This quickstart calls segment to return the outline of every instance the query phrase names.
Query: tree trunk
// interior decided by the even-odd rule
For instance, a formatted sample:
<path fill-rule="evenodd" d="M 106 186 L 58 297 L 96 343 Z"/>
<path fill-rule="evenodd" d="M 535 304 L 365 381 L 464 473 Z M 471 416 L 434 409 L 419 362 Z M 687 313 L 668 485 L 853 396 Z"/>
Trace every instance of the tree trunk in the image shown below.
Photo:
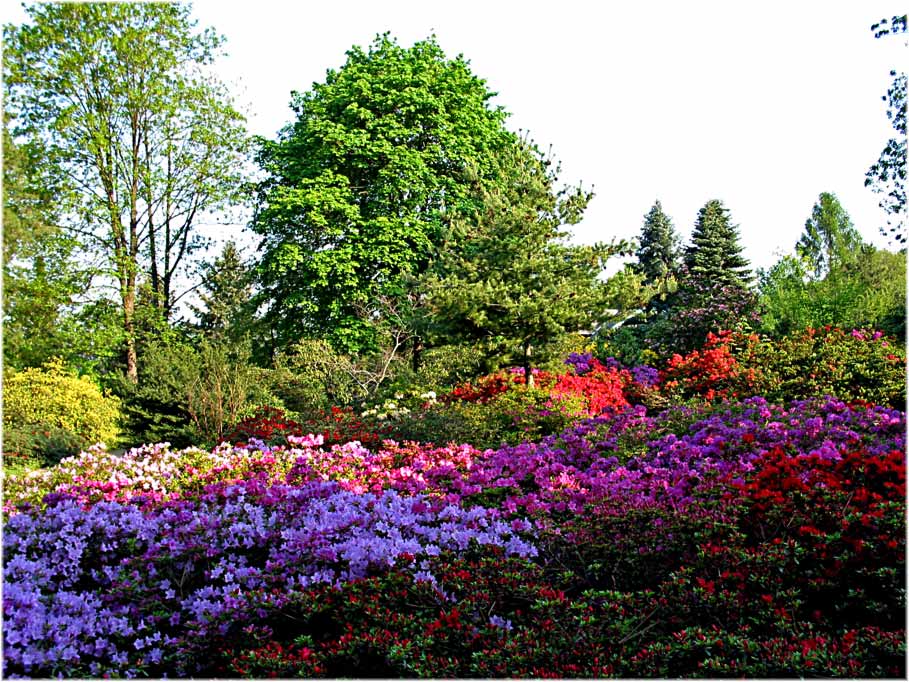
<path fill-rule="evenodd" d="M 125 342 L 126 372 L 128 380 L 135 384 L 138 383 L 138 366 L 135 333 L 135 287 L 129 288 L 123 292 L 123 303 Z"/>
<path fill-rule="evenodd" d="M 422 354 L 425 348 L 422 339 L 418 336 L 414 336 L 412 344 L 412 369 L 414 373 L 418 372 L 421 365 Z"/>
<path fill-rule="evenodd" d="M 528 388 L 533 388 L 534 384 L 534 379 L 531 366 L 532 346 L 529 342 L 524 345 L 523 366 L 525 379 L 525 383 Z"/>

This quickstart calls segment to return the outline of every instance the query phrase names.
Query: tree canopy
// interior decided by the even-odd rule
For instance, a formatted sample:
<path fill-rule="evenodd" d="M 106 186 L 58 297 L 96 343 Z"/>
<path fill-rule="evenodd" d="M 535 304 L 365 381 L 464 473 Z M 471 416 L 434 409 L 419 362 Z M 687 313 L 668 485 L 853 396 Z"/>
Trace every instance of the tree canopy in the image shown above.
<path fill-rule="evenodd" d="M 62 216 L 64 226 L 106 261 L 108 274 L 117 282 L 125 341 L 124 351 L 127 374 L 136 380 L 135 315 L 137 283 L 146 273 L 158 304 L 166 314 L 175 300 L 174 279 L 198 243 L 196 225 L 200 214 L 237 198 L 245 133 L 242 118 L 235 110 L 223 85 L 206 71 L 222 41 L 211 30 L 195 32 L 189 6 L 172 3 L 63 3 L 26 6 L 32 24 L 4 27 L 4 79 L 6 104 L 15 121 L 15 137 L 41 142 L 76 192 L 74 208 Z"/>
<path fill-rule="evenodd" d="M 490 103 L 493 94 L 462 57 L 448 59 L 433 37 L 405 49 L 386 35 L 377 37 L 367 50 L 352 47 L 343 66 L 305 93 L 293 95 L 292 106 L 297 119 L 284 128 L 277 141 L 261 141 L 258 159 L 268 176 L 260 190 L 254 229 L 263 237 L 259 273 L 263 299 L 267 305 L 266 322 L 276 333 L 280 347 L 304 337 L 324 337 L 344 353 L 370 349 L 375 343 L 376 300 L 400 299 L 408 292 L 407 277 L 421 273 L 454 220 L 475 208 L 465 173 L 471 167 L 482 183 L 496 183 L 493 159 L 499 151 L 515 144 L 517 137 L 505 129 L 506 111 Z"/>
<path fill-rule="evenodd" d="M 464 233 L 457 249 L 445 249 L 426 277 L 427 311 L 436 326 L 445 330 L 447 338 L 480 339 L 497 337 L 520 346 L 525 375 L 532 384 L 531 361 L 533 347 L 545 345 L 564 333 L 580 331 L 607 317 L 607 288 L 598 278 L 608 257 L 624 248 L 624 244 L 581 246 L 567 245 L 562 225 L 577 223 L 592 195 L 579 188 L 556 189 L 557 170 L 529 144 L 498 157 L 503 181 L 494 188 L 478 186 L 481 208 L 455 226 Z"/>
<path fill-rule="evenodd" d="M 875 193 L 881 194 L 880 206 L 888 216 L 887 225 L 881 227 L 881 232 L 896 242 L 905 244 L 907 237 L 906 210 L 906 183 L 907 125 L 906 121 L 907 93 L 907 72 L 894 70 L 890 72 L 893 81 L 886 94 L 882 98 L 887 104 L 887 116 L 896 132 L 896 136 L 888 140 L 878 160 L 867 170 L 865 185 L 870 186 Z M 876 39 L 888 35 L 905 35 L 907 31 L 907 14 L 894 16 L 890 20 L 884 19 L 870 27 Z"/>
<path fill-rule="evenodd" d="M 796 246 L 797 253 L 806 260 L 813 272 L 814 278 L 822 278 L 840 263 L 851 258 L 863 244 L 858 232 L 853 226 L 851 219 L 834 194 L 824 192 L 820 195 L 805 226 L 804 230 Z"/>

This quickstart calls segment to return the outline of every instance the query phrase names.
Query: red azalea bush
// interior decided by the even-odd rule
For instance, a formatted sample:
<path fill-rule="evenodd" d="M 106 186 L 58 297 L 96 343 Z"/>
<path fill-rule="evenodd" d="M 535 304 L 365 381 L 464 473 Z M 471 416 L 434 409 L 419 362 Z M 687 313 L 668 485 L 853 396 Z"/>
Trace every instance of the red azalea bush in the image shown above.
<path fill-rule="evenodd" d="M 258 407 L 253 415 L 238 422 L 223 439 L 226 442 L 242 445 L 254 439 L 261 441 L 268 445 L 286 444 L 287 435 L 299 436 L 303 435 L 304 426 L 287 417 L 282 409 L 266 406 Z"/>
<path fill-rule="evenodd" d="M 736 358 L 733 351 L 732 343 L 735 338 L 732 332 L 722 331 L 717 334 L 708 333 L 706 342 L 701 349 L 693 351 L 683 356 L 676 353 L 670 358 L 662 375 L 662 389 L 667 396 L 678 400 L 698 395 L 709 401 L 729 399 L 739 395 L 746 397 L 760 393 L 748 389 L 755 381 L 757 373 L 755 369 L 743 367 Z M 744 393 L 738 392 L 744 389 Z"/>
<path fill-rule="evenodd" d="M 622 408 L 630 406 L 625 394 L 625 389 L 633 382 L 631 374 L 627 369 L 619 369 L 605 366 L 594 358 L 589 364 L 590 370 L 582 375 L 571 372 L 559 375 L 550 391 L 552 396 L 580 396 L 584 399 L 587 414 L 593 416 L 601 413 L 608 408 Z"/>
<path fill-rule="evenodd" d="M 351 407 L 340 408 L 335 406 L 301 423 L 288 418 L 283 410 L 271 407 L 260 407 L 253 416 L 240 421 L 223 440 L 227 442 L 242 445 L 253 439 L 261 441 L 268 445 L 287 445 L 287 436 L 300 436 L 310 433 L 321 434 L 326 445 L 339 444 L 357 440 L 367 447 L 377 447 L 390 431 L 390 427 L 369 422 L 355 413 Z"/>

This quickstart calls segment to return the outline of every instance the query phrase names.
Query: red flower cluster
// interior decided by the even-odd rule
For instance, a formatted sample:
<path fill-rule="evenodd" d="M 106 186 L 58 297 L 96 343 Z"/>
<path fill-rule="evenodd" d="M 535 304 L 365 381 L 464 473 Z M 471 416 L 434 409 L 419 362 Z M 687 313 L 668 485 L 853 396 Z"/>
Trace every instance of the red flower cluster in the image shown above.
<path fill-rule="evenodd" d="M 598 415 L 608 408 L 621 408 L 630 406 L 624 392 L 626 387 L 633 383 L 631 373 L 625 369 L 608 368 L 594 358 L 590 363 L 591 370 L 581 376 L 571 373 L 562 374 L 558 376 L 555 384 L 549 392 L 554 396 L 581 396 L 586 400 L 588 413 L 592 415 Z"/>
<path fill-rule="evenodd" d="M 257 439 L 268 444 L 284 443 L 287 435 L 304 436 L 302 425 L 286 417 L 284 411 L 278 408 L 264 406 L 258 408 L 252 416 L 242 420 L 224 437 L 224 441 L 242 446 L 252 439 Z"/>
<path fill-rule="evenodd" d="M 366 423 L 350 406 L 342 408 L 333 406 L 329 412 L 323 412 L 317 417 L 304 422 L 306 432 L 321 433 L 326 447 L 335 444 L 341 444 L 353 441 L 359 441 L 364 447 L 373 448 L 381 445 L 383 439 L 388 437 L 390 426 Z"/>
<path fill-rule="evenodd" d="M 732 380 L 738 378 L 743 371 L 733 354 L 731 346 L 732 332 L 722 331 L 717 334 L 709 333 L 703 347 L 684 356 L 676 354 L 669 360 L 662 377 L 665 391 L 670 392 L 679 392 L 686 395 L 697 394 L 703 395 L 707 400 L 724 399 L 737 395 L 730 387 Z"/>

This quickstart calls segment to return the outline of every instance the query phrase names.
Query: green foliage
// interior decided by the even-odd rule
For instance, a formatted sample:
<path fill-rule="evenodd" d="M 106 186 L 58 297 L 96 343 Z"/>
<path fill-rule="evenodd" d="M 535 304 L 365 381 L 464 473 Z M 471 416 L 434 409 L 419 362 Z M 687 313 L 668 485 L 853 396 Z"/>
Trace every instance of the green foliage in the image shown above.
<path fill-rule="evenodd" d="M 115 443 L 119 432 L 120 404 L 116 398 L 102 393 L 98 386 L 86 377 L 79 377 L 66 370 L 60 359 L 54 359 L 37 368 L 31 368 L 6 376 L 3 387 L 3 419 L 4 429 L 33 429 L 40 432 L 61 430 L 72 434 L 78 441 L 80 447 L 85 447 L 96 442 Z"/>
<path fill-rule="evenodd" d="M 624 352 L 630 359 L 646 349 L 654 351 L 659 358 L 666 359 L 674 353 L 685 353 L 700 347 L 709 333 L 725 330 L 749 331 L 759 322 L 756 296 L 749 290 L 750 274 L 747 260 L 743 257 L 737 227 L 731 224 L 727 210 L 719 200 L 711 200 L 700 210 L 691 241 L 685 252 L 684 263 L 680 269 L 677 289 L 652 297 L 641 319 L 633 321 L 620 337 Z"/>
<path fill-rule="evenodd" d="M 561 432 L 575 421 L 584 408 L 583 398 L 579 396 L 562 396 L 552 399 L 547 390 L 522 386 L 505 391 L 486 403 L 455 401 L 448 404 L 436 403 L 420 411 L 411 411 L 388 418 L 383 423 L 389 427 L 388 437 L 401 441 L 409 440 L 426 443 L 468 443 L 480 449 L 496 448 L 504 444 L 515 445 L 520 443 L 537 441 L 546 436 Z"/>
<path fill-rule="evenodd" d="M 163 341 L 157 339 L 145 345 L 140 355 L 138 384 L 131 382 L 123 374 L 113 381 L 113 388 L 121 396 L 131 445 L 148 443 L 169 442 L 175 447 L 185 447 L 194 444 L 197 434 L 192 425 L 186 398 L 186 388 L 194 379 L 198 365 L 197 352 L 189 340 L 172 335 Z"/>
<path fill-rule="evenodd" d="M 341 406 L 349 404 L 357 395 L 357 387 L 350 373 L 352 368 L 349 358 L 338 353 L 324 340 L 304 340 L 297 342 L 276 356 L 273 369 L 269 374 L 270 388 L 288 410 L 301 415 L 308 415 L 329 409 L 333 405 Z"/>
<path fill-rule="evenodd" d="M 198 326 L 209 338 L 228 339 L 235 343 L 239 341 L 250 332 L 254 322 L 254 311 L 251 302 L 253 294 L 252 285 L 252 271 L 243 261 L 234 241 L 230 241 L 225 244 L 219 257 L 212 263 L 203 264 L 200 268 L 201 288 L 199 295 L 204 308 L 189 306 L 198 317 Z"/>
<path fill-rule="evenodd" d="M 660 201 L 656 200 L 649 213 L 645 216 L 638 247 L 635 252 L 637 262 L 633 269 L 643 275 L 645 284 L 655 284 L 665 290 L 678 271 L 681 241 L 674 229 L 671 220 L 663 211 Z"/>
<path fill-rule="evenodd" d="M 820 195 L 818 201 L 814 206 L 811 216 L 806 222 L 804 230 L 796 246 L 796 253 L 812 267 L 814 279 L 821 279 L 841 264 L 851 260 L 853 256 L 862 246 L 862 241 L 846 211 L 841 205 L 835 195 L 825 192 Z"/>
<path fill-rule="evenodd" d="M 567 333 L 588 329 L 605 316 L 607 288 L 597 279 L 608 257 L 624 249 L 624 244 L 573 246 L 565 243 L 566 235 L 560 226 L 577 222 L 592 195 L 577 187 L 556 191 L 557 170 L 529 143 L 522 149 L 512 150 L 497 159 L 506 182 L 494 190 L 478 186 L 480 210 L 457 226 L 463 235 L 458 247 L 444 250 L 423 281 L 429 322 L 435 333 L 446 338 L 475 339 L 501 338 L 522 348 L 521 364 L 529 371 L 533 348 L 544 347 Z"/>
<path fill-rule="evenodd" d="M 4 26 L 4 99 L 17 124 L 16 133 L 33 145 L 40 139 L 53 162 L 74 183 L 74 209 L 65 213 L 67 227 L 83 237 L 87 251 L 100 257 L 118 285 L 128 377 L 135 382 L 137 369 L 133 318 L 138 274 L 145 268 L 158 305 L 167 313 L 174 301 L 173 282 L 188 257 L 200 244 L 194 222 L 207 210 L 218 208 L 234 198 L 239 184 L 244 138 L 242 119 L 232 106 L 223 86 L 206 71 L 222 41 L 210 31 L 194 33 L 189 6 L 175 3 L 67 3 L 26 5 L 30 24 Z"/>
<path fill-rule="evenodd" d="M 256 406 L 268 404 L 282 407 L 282 402 L 271 390 L 269 371 L 251 365 L 248 344 L 233 344 L 198 339 L 172 332 L 144 344 L 140 355 L 139 380 L 136 385 L 121 375 L 114 388 L 122 397 L 132 444 L 168 442 L 175 447 L 185 447 L 192 444 L 215 443 L 228 428 L 253 411 Z"/>
<path fill-rule="evenodd" d="M 9 474 L 26 469 L 54 466 L 65 457 L 76 455 L 85 445 L 82 439 L 69 430 L 56 427 L 39 427 L 35 425 L 15 426 L 3 427 L 3 466 L 5 473 Z"/>
<path fill-rule="evenodd" d="M 739 242 L 738 228 L 730 222 L 728 211 L 719 200 L 711 200 L 700 209 L 690 243 L 685 252 L 684 261 L 687 271 L 682 286 L 695 290 L 709 286 L 731 286 L 746 287 L 751 278 L 748 268 L 748 262 L 741 254 L 742 248 Z"/>
<path fill-rule="evenodd" d="M 249 363 L 249 349 L 242 346 L 231 346 L 221 343 L 203 342 L 198 351 L 196 369 L 192 378 L 185 388 L 188 412 L 197 431 L 205 443 L 213 443 L 221 440 L 227 430 L 242 418 L 251 414 L 258 404 L 275 404 L 270 393 L 261 388 L 262 373 Z"/>
<path fill-rule="evenodd" d="M 888 104 L 887 115 L 898 135 L 887 142 L 878 160 L 867 170 L 865 185 L 871 187 L 874 192 L 882 195 L 879 205 L 888 215 L 887 225 L 880 228 L 882 234 L 889 236 L 894 241 L 905 245 L 907 237 L 906 214 L 906 168 L 907 134 L 906 117 L 907 95 L 907 75 L 905 71 L 891 70 L 892 83 L 883 99 Z M 871 27 L 875 38 L 891 35 L 906 34 L 907 28 L 907 15 L 893 16 L 889 23 L 886 18 Z"/>
<path fill-rule="evenodd" d="M 764 315 L 762 325 L 763 331 L 773 336 L 783 336 L 808 327 L 875 328 L 905 340 L 906 258 L 904 253 L 893 253 L 866 245 L 838 264 L 821 279 L 812 279 L 804 261 L 792 256 L 785 256 L 768 270 L 760 272 L 760 300 Z"/>
<path fill-rule="evenodd" d="M 285 127 L 277 141 L 260 141 L 258 160 L 269 176 L 261 186 L 254 229 L 264 237 L 259 275 L 268 309 L 266 323 L 276 334 L 279 348 L 301 338 L 325 338 L 343 353 L 376 348 L 373 307 L 383 297 L 398 301 L 408 292 L 407 276 L 421 272 L 450 223 L 472 205 L 463 173 L 470 165 L 483 183 L 496 182 L 490 157 L 500 148 L 514 144 L 514 136 L 503 128 L 506 112 L 489 104 L 492 95 L 483 81 L 472 74 L 464 58 L 447 59 L 433 37 L 404 49 L 386 35 L 377 38 L 366 52 L 357 46 L 347 52 L 347 61 L 339 70 L 329 70 L 325 81 L 292 98 L 297 120 Z"/>
<path fill-rule="evenodd" d="M 740 367 L 737 380 L 732 383 L 739 396 L 761 395 L 773 402 L 787 402 L 791 400 L 830 395 L 845 401 L 861 400 L 902 409 L 906 401 L 906 358 L 904 345 L 872 331 L 856 330 L 849 332 L 833 328 L 818 329 L 809 328 L 777 340 L 754 338 L 734 353 Z"/>

